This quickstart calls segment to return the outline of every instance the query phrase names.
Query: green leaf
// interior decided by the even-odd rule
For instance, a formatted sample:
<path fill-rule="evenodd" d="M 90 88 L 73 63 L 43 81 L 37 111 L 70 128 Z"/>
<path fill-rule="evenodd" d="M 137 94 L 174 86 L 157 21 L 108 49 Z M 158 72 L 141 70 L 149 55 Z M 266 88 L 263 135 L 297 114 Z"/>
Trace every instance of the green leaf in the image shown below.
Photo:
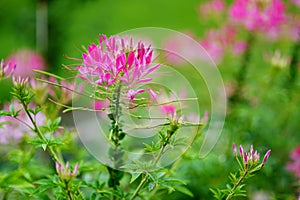
<path fill-rule="evenodd" d="M 34 185 L 30 183 L 25 180 L 21 179 L 17 179 L 17 180 L 11 183 L 10 186 L 11 187 L 15 189 L 21 190 L 23 189 L 30 188 L 34 188 Z"/>
<path fill-rule="evenodd" d="M 188 189 L 186 187 L 180 186 L 174 186 L 175 190 L 187 195 L 188 196 L 193 197 L 194 196 L 192 192 Z"/>
<path fill-rule="evenodd" d="M 3 110 L 0 111 L 0 116 L 11 116 L 12 115 L 9 111 Z"/>
<path fill-rule="evenodd" d="M 131 173 L 131 177 L 130 184 L 134 182 L 142 173 Z"/>
<path fill-rule="evenodd" d="M 59 117 L 55 119 L 53 123 L 54 126 L 58 126 L 59 125 L 61 121 L 61 117 Z"/>

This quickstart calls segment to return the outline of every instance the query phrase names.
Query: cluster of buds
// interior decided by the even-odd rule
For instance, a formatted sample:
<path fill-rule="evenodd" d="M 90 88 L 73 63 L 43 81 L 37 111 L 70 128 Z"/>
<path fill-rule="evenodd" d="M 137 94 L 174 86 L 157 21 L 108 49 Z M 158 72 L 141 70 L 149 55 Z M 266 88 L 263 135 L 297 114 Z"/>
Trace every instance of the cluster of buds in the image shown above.
<path fill-rule="evenodd" d="M 16 68 L 16 65 L 11 62 L 9 62 L 5 64 L 4 60 L 2 58 L 0 65 L 0 79 L 7 77 L 10 77 L 12 75 Z"/>
<path fill-rule="evenodd" d="M 56 162 L 56 169 L 57 173 L 61 179 L 65 180 L 69 180 L 73 178 L 77 175 L 79 171 L 78 170 L 78 163 L 75 164 L 73 171 L 70 169 L 70 165 L 68 161 L 64 167 L 61 163 Z"/>
<path fill-rule="evenodd" d="M 255 169 L 255 171 L 261 169 L 264 165 L 269 157 L 271 152 L 271 150 L 268 150 L 264 156 L 264 157 L 261 163 L 260 162 L 260 154 L 256 151 L 254 149 L 252 144 L 250 147 L 250 151 L 248 152 L 244 151 L 243 147 L 241 144 L 239 147 L 239 154 L 238 156 L 237 149 L 236 145 L 237 144 L 233 143 L 233 151 L 240 165 L 240 162 L 238 157 L 239 155 L 241 159 L 243 164 L 244 168 L 249 169 Z"/>

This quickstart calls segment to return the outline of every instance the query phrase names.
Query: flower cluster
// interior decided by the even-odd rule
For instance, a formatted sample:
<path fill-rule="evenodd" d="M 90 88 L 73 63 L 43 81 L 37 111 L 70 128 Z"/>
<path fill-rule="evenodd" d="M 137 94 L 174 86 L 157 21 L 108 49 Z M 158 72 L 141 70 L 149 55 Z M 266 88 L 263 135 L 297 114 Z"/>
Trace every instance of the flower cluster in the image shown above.
<path fill-rule="evenodd" d="M 99 41 L 99 45 L 93 44 L 88 47 L 88 52 L 82 54 L 83 58 L 83 64 L 78 67 L 81 78 L 88 81 L 88 82 L 106 87 L 113 85 L 122 83 L 126 85 L 128 90 L 127 96 L 132 100 L 136 94 L 144 92 L 144 89 L 135 91 L 134 88 L 137 84 L 151 81 L 152 79 L 147 76 L 161 66 L 160 64 L 152 65 L 153 50 L 151 49 L 151 45 L 146 46 L 144 43 L 140 42 L 135 46 L 132 38 L 113 36 L 108 38 L 104 35 L 101 35 Z"/>
<path fill-rule="evenodd" d="M 277 35 L 280 27 L 285 20 L 284 12 L 285 8 L 283 2 L 280 0 L 236 0 L 230 8 L 230 15 L 234 23 L 235 22 L 241 24 L 248 30 L 253 31 L 258 30 L 256 31 L 261 31 L 269 33 L 272 37 Z"/>
<path fill-rule="evenodd" d="M 223 27 L 219 30 L 212 29 L 207 31 L 204 39 L 200 40 L 200 44 L 206 49 L 215 62 L 219 63 L 222 59 L 225 53 L 225 50 L 230 51 L 234 54 L 238 55 L 242 53 L 246 50 L 247 45 L 245 41 L 239 40 L 238 41 L 236 37 L 237 33 L 236 29 L 232 26 L 227 25 Z"/>
<path fill-rule="evenodd" d="M 248 152 L 244 151 L 243 147 L 241 144 L 239 147 L 239 154 L 241 159 L 243 163 L 245 168 L 249 168 L 256 167 L 258 163 L 259 165 L 260 160 L 260 153 L 254 150 L 253 145 L 250 146 L 250 151 Z M 271 151 L 272 150 L 268 150 L 264 156 L 264 157 L 261 164 L 258 166 L 261 168 L 266 162 L 270 155 Z M 233 147 L 234 154 L 238 159 L 237 149 L 236 144 L 233 144 L 232 148 Z"/>
<path fill-rule="evenodd" d="M 287 169 L 288 170 L 296 175 L 296 177 L 300 179 L 300 146 L 299 146 L 293 150 L 290 154 L 290 158 L 292 161 L 288 163 L 286 167 Z"/>
<path fill-rule="evenodd" d="M 16 64 L 11 63 L 13 62 L 7 62 L 6 64 L 2 58 L 0 65 L 0 79 L 4 78 L 5 77 L 9 77 L 13 74 L 14 70 L 15 72 Z"/>
<path fill-rule="evenodd" d="M 62 164 L 58 163 L 57 161 L 55 165 L 57 173 L 61 179 L 69 180 L 69 179 L 73 178 L 77 175 L 79 171 L 78 170 L 78 163 L 75 164 L 73 171 L 70 169 L 70 165 L 68 161 L 64 167 Z"/>

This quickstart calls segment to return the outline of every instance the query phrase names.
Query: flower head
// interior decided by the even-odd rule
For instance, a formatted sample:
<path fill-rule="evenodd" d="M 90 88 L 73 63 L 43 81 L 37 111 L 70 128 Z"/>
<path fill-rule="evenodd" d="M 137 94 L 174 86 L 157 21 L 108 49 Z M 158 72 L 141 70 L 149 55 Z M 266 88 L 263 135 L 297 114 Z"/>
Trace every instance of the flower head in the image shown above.
<path fill-rule="evenodd" d="M 244 164 L 244 167 L 248 168 L 252 168 L 256 169 L 255 167 L 259 165 L 260 165 L 260 168 L 265 164 L 270 155 L 271 151 L 272 150 L 268 150 L 263 159 L 261 163 L 260 162 L 260 153 L 259 153 L 255 150 L 254 149 L 253 145 L 250 146 L 250 148 L 249 152 L 244 151 L 244 149 L 242 145 L 240 145 L 239 148 L 239 155 L 241 159 L 243 164 Z M 236 146 L 234 143 L 233 146 L 234 155 L 238 158 L 238 156 L 236 152 Z"/>
<path fill-rule="evenodd" d="M 88 47 L 87 53 L 83 53 L 83 63 L 78 68 L 81 78 L 95 85 L 100 85 L 107 88 L 112 85 L 121 83 L 127 86 L 128 92 L 128 98 L 132 100 L 136 94 L 144 92 L 145 91 L 133 89 L 138 84 L 148 82 L 152 80 L 148 75 L 154 72 L 158 68 L 160 67 L 160 64 L 153 65 L 152 62 L 153 50 L 151 49 L 151 45 L 147 45 L 141 41 L 135 44 L 132 38 L 113 36 L 108 38 L 104 35 L 101 35 L 99 41 L 99 45 L 93 44 Z"/>

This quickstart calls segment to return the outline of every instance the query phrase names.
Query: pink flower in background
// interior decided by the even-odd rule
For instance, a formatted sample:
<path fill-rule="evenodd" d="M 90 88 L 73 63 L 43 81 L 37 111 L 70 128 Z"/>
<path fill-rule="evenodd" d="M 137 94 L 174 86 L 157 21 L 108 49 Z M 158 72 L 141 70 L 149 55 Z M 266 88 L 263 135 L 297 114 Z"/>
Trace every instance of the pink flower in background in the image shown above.
<path fill-rule="evenodd" d="M 37 52 L 27 49 L 22 49 L 18 51 L 10 56 L 7 60 L 7 61 L 16 65 L 17 66 L 14 72 L 14 75 L 17 76 L 23 76 L 23 77 L 32 75 L 34 74 L 33 70 L 45 70 L 45 63 L 43 59 Z"/>
<path fill-rule="evenodd" d="M 151 49 L 151 45 L 147 45 L 140 41 L 135 45 L 132 38 L 113 36 L 108 38 L 104 35 L 101 35 L 99 41 L 99 45 L 93 44 L 88 47 L 88 52 L 82 54 L 83 58 L 83 64 L 77 68 L 82 78 L 93 84 L 97 84 L 102 86 L 107 87 L 116 83 L 121 82 L 125 84 L 129 90 L 127 94 L 130 99 L 134 97 L 134 95 L 141 92 L 141 91 L 134 94 L 130 89 L 134 90 L 138 83 L 145 83 L 153 80 L 148 76 L 161 66 L 158 64 L 152 65 L 153 50 Z"/>
<path fill-rule="evenodd" d="M 290 1 L 300 8 L 300 0 L 290 0 Z"/>
<path fill-rule="evenodd" d="M 189 59 L 191 59 L 195 58 L 195 59 L 199 58 L 199 50 L 195 50 L 192 48 L 196 46 L 194 45 L 189 43 L 190 41 L 179 35 L 172 35 L 165 40 L 164 40 L 162 45 L 164 50 L 166 50 L 165 54 L 165 58 L 170 64 L 177 65 L 182 65 L 186 63 L 187 61 L 181 56 L 184 55 L 188 55 Z M 185 33 L 192 38 L 196 37 L 191 33 Z"/>
<path fill-rule="evenodd" d="M 5 63 L 3 59 L 2 58 L 0 65 L 0 79 L 5 77 L 9 77 L 14 73 L 16 66 L 16 64 L 14 64 L 11 62 Z"/>
<path fill-rule="evenodd" d="M 288 15 L 287 13 L 286 18 L 286 22 L 283 26 L 281 34 L 284 37 L 288 39 L 290 39 L 295 42 L 298 42 L 300 39 L 300 16 L 298 15 Z"/>
<path fill-rule="evenodd" d="M 283 2 L 280 0 L 272 0 L 268 1 L 260 0 L 235 0 L 231 6 L 229 11 L 232 21 L 243 25 L 248 30 L 253 31 L 258 30 L 256 31 L 261 31 L 266 33 L 270 36 L 275 37 L 278 33 L 281 26 L 285 20 L 285 8 Z"/>
<path fill-rule="evenodd" d="M 220 63 L 225 53 L 225 49 L 227 51 L 233 52 L 231 53 L 238 55 L 244 52 L 247 46 L 245 42 L 240 40 L 236 39 L 237 32 L 235 28 L 227 25 L 218 30 L 215 29 L 211 29 L 207 31 L 204 39 L 200 40 L 200 44 L 204 47 L 209 54 L 216 63 Z"/>
<path fill-rule="evenodd" d="M 222 13 L 225 9 L 225 4 L 223 0 L 213 0 L 204 3 L 200 5 L 199 9 L 200 15 L 204 17 L 214 14 L 218 14 Z"/>
<path fill-rule="evenodd" d="M 17 143 L 21 141 L 25 135 L 34 135 L 34 134 L 30 128 L 24 124 L 10 116 L 0 116 L 0 144 L 2 144 Z M 17 118 L 22 121 L 33 127 L 33 126 L 30 120 L 22 108 L 22 106 L 16 101 L 15 101 L 11 103 L 16 111 L 21 110 L 18 115 Z M 41 112 L 36 115 L 37 123 L 38 126 L 41 126 L 46 119 L 46 118 Z M 5 105 L 3 109 L 4 110 L 9 110 L 9 105 Z M 29 107 L 33 108 L 36 106 L 32 105 L 29 105 Z"/>
<path fill-rule="evenodd" d="M 290 156 L 291 162 L 289 162 L 286 166 L 287 170 L 288 170 L 296 175 L 296 177 L 300 179 L 300 146 L 298 146 L 298 147 L 291 151 Z"/>

